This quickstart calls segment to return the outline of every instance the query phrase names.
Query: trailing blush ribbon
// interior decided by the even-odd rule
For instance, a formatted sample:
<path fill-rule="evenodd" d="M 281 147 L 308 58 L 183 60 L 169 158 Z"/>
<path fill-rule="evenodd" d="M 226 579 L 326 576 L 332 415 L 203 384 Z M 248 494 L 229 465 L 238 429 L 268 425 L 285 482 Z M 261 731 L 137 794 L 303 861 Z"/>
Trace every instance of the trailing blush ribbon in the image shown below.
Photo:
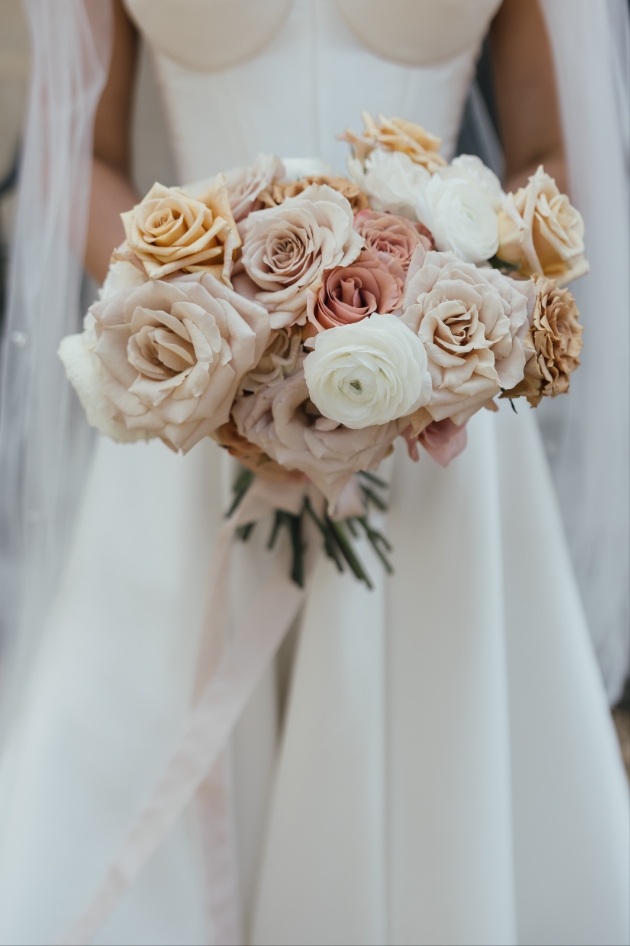
<path fill-rule="evenodd" d="M 216 882 L 224 867 L 231 874 L 226 836 L 227 810 L 222 753 L 238 719 L 298 613 L 321 546 L 315 526 L 308 527 L 304 588 L 298 587 L 290 578 L 288 547 L 279 549 L 270 578 L 256 595 L 242 623 L 230 634 L 227 589 L 229 585 L 230 551 L 236 528 L 258 520 L 278 508 L 298 515 L 310 488 L 298 483 L 280 484 L 267 482 L 257 477 L 240 504 L 220 530 L 210 572 L 210 593 L 201 647 L 196 693 L 191 712 L 179 742 L 150 798 L 138 815 L 114 861 L 87 908 L 59 942 L 60 946 L 82 946 L 91 942 L 124 893 L 137 876 L 200 788 L 206 823 L 210 826 L 209 839 L 222 840 L 211 872 Z M 231 891 L 219 892 L 219 897 L 210 897 L 215 942 L 236 942 L 238 934 Z"/>

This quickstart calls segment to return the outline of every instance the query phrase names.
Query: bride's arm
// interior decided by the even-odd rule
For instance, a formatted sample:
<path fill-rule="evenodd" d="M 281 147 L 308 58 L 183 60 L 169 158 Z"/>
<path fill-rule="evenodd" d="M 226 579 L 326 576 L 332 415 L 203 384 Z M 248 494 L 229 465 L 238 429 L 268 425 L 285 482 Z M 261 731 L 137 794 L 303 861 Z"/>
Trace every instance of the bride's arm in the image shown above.
<path fill-rule="evenodd" d="M 561 191 L 567 192 L 566 168 L 552 54 L 543 16 L 538 0 L 504 0 L 491 28 L 491 48 L 498 113 L 506 164 L 505 173 L 506 190 L 513 190 L 525 183 L 529 175 L 534 173 L 538 164 L 543 163 L 546 171 L 554 177 Z"/>
<path fill-rule="evenodd" d="M 137 38 L 135 30 L 127 16 L 120 0 L 113 2 L 115 18 L 114 46 L 108 80 L 97 110 L 94 133 L 94 154 L 85 264 L 91 275 L 100 283 L 104 280 L 113 249 L 123 241 L 124 235 L 120 214 L 135 204 L 139 198 L 130 182 L 131 157 L 130 136 L 132 102 L 137 53 Z"/>

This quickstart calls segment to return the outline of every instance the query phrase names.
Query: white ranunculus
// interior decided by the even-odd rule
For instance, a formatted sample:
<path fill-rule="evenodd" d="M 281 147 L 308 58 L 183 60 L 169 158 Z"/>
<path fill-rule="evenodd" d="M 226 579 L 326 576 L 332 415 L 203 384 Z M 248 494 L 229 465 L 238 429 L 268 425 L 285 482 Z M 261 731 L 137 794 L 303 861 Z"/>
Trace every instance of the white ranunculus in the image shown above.
<path fill-rule="evenodd" d="M 502 208 L 506 195 L 496 174 L 482 162 L 480 158 L 474 155 L 463 154 L 455 158 L 448 167 L 443 169 L 438 172 L 442 178 L 452 178 L 457 177 L 465 179 L 478 185 L 490 199 L 494 208 L 497 213 Z"/>
<path fill-rule="evenodd" d="M 414 163 L 408 155 L 401 152 L 383 150 L 377 147 L 363 162 L 356 158 L 348 157 L 347 164 L 349 175 L 361 189 L 369 195 L 373 209 L 383 212 L 387 211 L 405 216 L 412 220 L 416 219 L 415 205 L 420 193 L 430 180 L 430 173 L 423 167 Z"/>
<path fill-rule="evenodd" d="M 431 380 L 428 372 L 426 351 L 420 339 L 393 314 L 375 314 L 359 322 L 332 328 L 317 336 L 314 351 L 309 354 L 304 363 L 305 375 L 311 399 L 324 416 L 353 429 L 384 424 L 408 414 L 427 403 L 431 395 Z"/>
<path fill-rule="evenodd" d="M 433 236 L 438 250 L 454 252 L 463 262 L 476 263 L 486 261 L 496 254 L 499 241 L 498 217 L 490 197 L 479 185 L 464 177 L 445 177 L 436 172 L 418 197 L 416 207 L 418 219 L 428 227 Z"/>

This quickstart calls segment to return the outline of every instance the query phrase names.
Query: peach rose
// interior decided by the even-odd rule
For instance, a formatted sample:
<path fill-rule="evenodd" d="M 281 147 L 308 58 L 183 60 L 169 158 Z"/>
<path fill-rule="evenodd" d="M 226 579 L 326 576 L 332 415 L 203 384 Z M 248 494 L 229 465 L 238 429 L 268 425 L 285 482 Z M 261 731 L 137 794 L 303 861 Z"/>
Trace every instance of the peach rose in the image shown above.
<path fill-rule="evenodd" d="M 243 299 L 209 274 L 198 274 L 166 282 L 154 279 L 137 288 L 126 289 L 93 305 L 86 318 L 86 332 L 65 338 L 59 354 L 93 425 L 117 441 L 157 436 L 173 449 L 185 452 L 228 420 L 233 400 L 243 376 L 258 362 L 269 340 L 268 314 L 262 307 Z"/>
<path fill-rule="evenodd" d="M 321 416 L 310 400 L 303 370 L 301 366 L 294 374 L 254 395 L 241 397 L 234 403 L 233 414 L 239 433 L 249 441 L 255 443 L 269 456 L 288 469 L 303 471 L 326 496 L 331 509 L 352 476 L 357 470 L 374 470 L 388 453 L 400 428 L 400 423 L 396 421 L 381 425 L 351 430 Z"/>
<path fill-rule="evenodd" d="M 525 396 L 534 408 L 544 396 L 554 397 L 569 390 L 570 375 L 580 364 L 579 357 L 582 347 L 582 326 L 578 320 L 579 314 L 573 295 L 566 289 L 560 289 L 554 280 L 538 275 L 534 279 L 536 297 L 531 326 L 525 340 L 526 353 L 529 357 L 525 367 L 523 380 L 502 396 L 510 398 Z"/>
<path fill-rule="evenodd" d="M 357 135 L 349 129 L 339 136 L 341 140 L 346 140 L 353 146 L 356 158 L 363 162 L 373 149 L 379 146 L 386 150 L 405 153 L 416 164 L 420 165 L 432 173 L 448 163 L 438 152 L 442 143 L 441 139 L 427 132 L 420 126 L 401 118 L 386 118 L 380 113 L 376 122 L 368 111 L 364 111 L 362 115 L 365 127 L 363 135 Z"/>
<path fill-rule="evenodd" d="M 242 260 L 247 275 L 261 290 L 255 296 L 271 313 L 271 328 L 276 329 L 306 322 L 307 291 L 321 279 L 324 270 L 347 265 L 356 259 L 363 245 L 363 239 L 353 230 L 353 214 L 348 200 L 336 191 L 326 185 L 312 184 L 302 193 L 275 207 L 249 214 Z"/>
<path fill-rule="evenodd" d="M 319 293 L 309 293 L 307 305 L 309 322 L 304 333 L 303 338 L 340 325 L 357 322 L 375 313 L 382 314 L 394 312 L 402 306 L 405 271 L 398 261 L 390 257 L 381 260 L 374 252 L 362 251 L 358 258 L 348 266 L 335 268 L 324 272 Z"/>
<path fill-rule="evenodd" d="M 590 268 L 584 254 L 584 225 L 581 215 L 570 203 L 569 198 L 560 192 L 554 180 L 546 173 L 541 165 L 530 179 L 526 187 L 508 195 L 499 214 L 499 245 L 496 253 L 500 259 L 519 266 L 519 272 L 524 275 L 543 274 L 555 279 L 560 287 L 588 272 Z"/>
<path fill-rule="evenodd" d="M 398 215 L 367 210 L 362 210 L 354 217 L 354 228 L 364 238 L 366 249 L 373 251 L 382 260 L 395 259 L 406 271 L 416 247 L 420 244 L 428 251 L 436 248 L 429 230 L 422 224 Z"/>
<path fill-rule="evenodd" d="M 350 203 L 353 214 L 370 206 L 367 195 L 361 191 L 357 184 L 344 177 L 334 177 L 326 175 L 309 175 L 299 180 L 283 182 L 275 182 L 268 187 L 260 195 L 260 199 L 263 205 L 267 207 L 277 206 L 289 198 L 294 197 L 301 193 L 312 184 L 326 185 L 344 196 Z"/>
<path fill-rule="evenodd" d="M 405 311 L 402 319 L 422 340 L 426 348 L 433 389 L 431 399 L 425 410 L 432 420 L 439 421 L 449 417 L 460 426 L 503 388 L 510 388 L 522 379 L 526 359 L 524 339 L 528 329 L 528 309 L 533 308 L 533 286 L 531 281 L 515 281 L 490 268 L 481 269 L 459 260 L 451 253 L 430 252 L 405 289 Z"/>
<path fill-rule="evenodd" d="M 229 284 L 234 252 L 242 243 L 230 207 L 225 177 L 219 174 L 203 194 L 195 198 L 178 188 L 168 188 L 156 183 L 143 200 L 130 211 L 121 214 L 126 236 L 126 245 L 116 257 L 126 259 L 126 249 L 138 259 L 151 279 L 161 279 L 176 272 L 207 272 Z"/>

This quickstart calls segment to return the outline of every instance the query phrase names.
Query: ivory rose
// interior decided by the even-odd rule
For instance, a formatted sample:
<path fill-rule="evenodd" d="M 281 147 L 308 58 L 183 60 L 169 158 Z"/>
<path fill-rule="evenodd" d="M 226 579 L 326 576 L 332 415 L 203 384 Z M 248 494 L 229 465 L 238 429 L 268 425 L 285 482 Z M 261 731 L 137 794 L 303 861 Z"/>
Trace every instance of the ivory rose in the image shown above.
<path fill-rule="evenodd" d="M 130 211 L 121 215 L 125 231 L 128 251 L 140 260 L 150 278 L 161 279 L 176 272 L 207 272 L 229 283 L 234 251 L 240 246 L 241 242 L 230 207 L 225 177 L 220 173 L 203 194 L 196 199 L 177 187 L 168 188 L 156 182 L 143 200 Z"/>
<path fill-rule="evenodd" d="M 309 322 L 302 337 L 341 325 L 357 322 L 375 313 L 383 314 L 393 312 L 400 308 L 402 303 L 405 272 L 397 260 L 386 256 L 386 262 L 378 258 L 374 253 L 364 250 L 351 265 L 324 272 L 319 293 L 309 293 L 307 304 Z"/>
<path fill-rule="evenodd" d="M 308 175 L 298 180 L 274 182 L 259 195 L 262 204 L 266 207 L 273 207 L 282 203 L 287 199 L 299 195 L 312 184 L 326 185 L 344 196 L 349 202 L 354 213 L 369 206 L 369 200 L 356 184 L 344 177 L 335 177 L 328 175 Z"/>
<path fill-rule="evenodd" d="M 429 252 L 421 267 L 409 282 L 405 291 L 405 310 L 402 320 L 422 341 L 426 349 L 433 390 L 426 411 L 432 420 L 439 421 L 449 417 L 460 426 L 503 388 L 509 389 L 522 379 L 526 357 L 523 341 L 529 327 L 528 316 L 535 300 L 532 281 L 517 282 L 490 268 L 481 269 L 463 262 L 450 253 Z"/>
<path fill-rule="evenodd" d="M 275 329 L 286 327 L 294 323 L 305 324 L 308 289 L 320 280 L 324 270 L 350 264 L 359 254 L 364 242 L 353 228 L 353 214 L 348 200 L 329 186 L 312 184 L 302 194 L 287 200 L 279 206 L 249 214 L 243 251 L 243 265 L 249 277 L 262 290 L 255 296 L 271 313 L 271 327 Z"/>
<path fill-rule="evenodd" d="M 445 174 L 434 174 L 418 195 L 416 206 L 417 217 L 431 230 L 437 249 L 443 251 L 450 250 L 465 262 L 473 263 L 486 261 L 496 254 L 499 241 L 498 217 L 491 198 L 486 191 L 470 178 L 458 175 L 449 175 L 450 167 Z"/>
<path fill-rule="evenodd" d="M 312 401 L 324 416 L 353 429 L 360 429 L 376 424 L 384 424 L 409 414 L 427 403 L 431 395 L 431 379 L 427 370 L 427 355 L 420 339 L 397 316 L 375 314 L 361 321 L 333 328 L 316 336 L 314 351 L 306 357 L 304 365 L 305 376 Z"/>
<path fill-rule="evenodd" d="M 422 245 L 427 251 L 436 248 L 430 231 L 422 224 L 391 213 L 381 213 L 370 210 L 362 210 L 354 217 L 354 228 L 364 238 L 366 249 L 371 251 L 384 261 L 395 259 L 406 271 L 417 246 Z"/>
<path fill-rule="evenodd" d="M 347 162 L 348 173 L 358 186 L 369 195 L 371 206 L 378 211 L 398 214 L 416 221 L 416 203 L 419 195 L 430 179 L 429 173 L 425 167 L 415 164 L 407 154 L 400 152 L 392 152 L 375 149 L 362 160 L 357 157 L 348 157 Z"/>
<path fill-rule="evenodd" d="M 369 152 L 378 146 L 386 150 L 406 154 L 414 163 L 423 167 L 432 172 L 446 165 L 446 160 L 438 153 L 442 143 L 441 139 L 425 131 L 421 126 L 397 117 L 387 118 L 380 113 L 376 122 L 369 112 L 365 111 L 362 115 L 365 127 L 362 135 L 357 135 L 350 129 L 338 137 L 349 142 L 354 148 L 356 157 L 363 161 Z"/>
<path fill-rule="evenodd" d="M 518 265 L 523 275 L 542 274 L 555 279 L 560 287 L 587 273 L 590 268 L 584 254 L 584 225 L 581 215 L 570 203 L 569 198 L 560 192 L 553 178 L 546 174 L 541 164 L 526 186 L 507 197 L 499 217 L 499 243 L 497 254 L 501 260 Z"/>
<path fill-rule="evenodd" d="M 231 170 L 226 175 L 226 183 L 230 207 L 235 221 L 239 223 L 247 217 L 252 210 L 262 209 L 263 203 L 260 199 L 260 194 L 275 181 L 280 180 L 285 174 L 284 165 L 279 157 L 260 153 L 251 166 Z"/>
<path fill-rule="evenodd" d="M 235 402 L 233 414 L 239 433 L 248 440 L 258 445 L 266 454 L 289 470 L 299 470 L 306 474 L 324 494 L 331 509 L 355 471 L 374 470 L 388 453 L 399 430 L 399 423 L 395 422 L 352 430 L 322 416 L 311 401 L 303 370 L 299 368 L 294 374 L 256 394 L 242 397 Z"/>
<path fill-rule="evenodd" d="M 566 289 L 559 289 L 555 281 L 543 276 L 535 276 L 536 299 L 530 328 L 525 339 L 526 353 L 528 357 L 523 380 L 502 396 L 513 398 L 524 395 L 534 408 L 544 396 L 554 397 L 569 390 L 570 375 L 580 364 L 579 357 L 582 347 L 582 326 L 578 320 L 579 313 L 573 295 Z"/>
<path fill-rule="evenodd" d="M 496 212 L 501 211 L 506 195 L 496 174 L 482 162 L 478 156 L 463 154 L 453 159 L 450 165 L 438 172 L 442 178 L 461 178 L 475 184 L 486 194 Z"/>
<path fill-rule="evenodd" d="M 185 452 L 228 420 L 235 393 L 245 373 L 257 363 L 267 344 L 269 335 L 268 316 L 263 308 L 240 297 L 209 274 L 199 274 L 167 282 L 154 280 L 138 288 L 126 289 L 93 305 L 87 314 L 85 335 L 66 337 L 59 354 L 92 423 L 116 441 L 158 436 L 171 448 Z"/>

